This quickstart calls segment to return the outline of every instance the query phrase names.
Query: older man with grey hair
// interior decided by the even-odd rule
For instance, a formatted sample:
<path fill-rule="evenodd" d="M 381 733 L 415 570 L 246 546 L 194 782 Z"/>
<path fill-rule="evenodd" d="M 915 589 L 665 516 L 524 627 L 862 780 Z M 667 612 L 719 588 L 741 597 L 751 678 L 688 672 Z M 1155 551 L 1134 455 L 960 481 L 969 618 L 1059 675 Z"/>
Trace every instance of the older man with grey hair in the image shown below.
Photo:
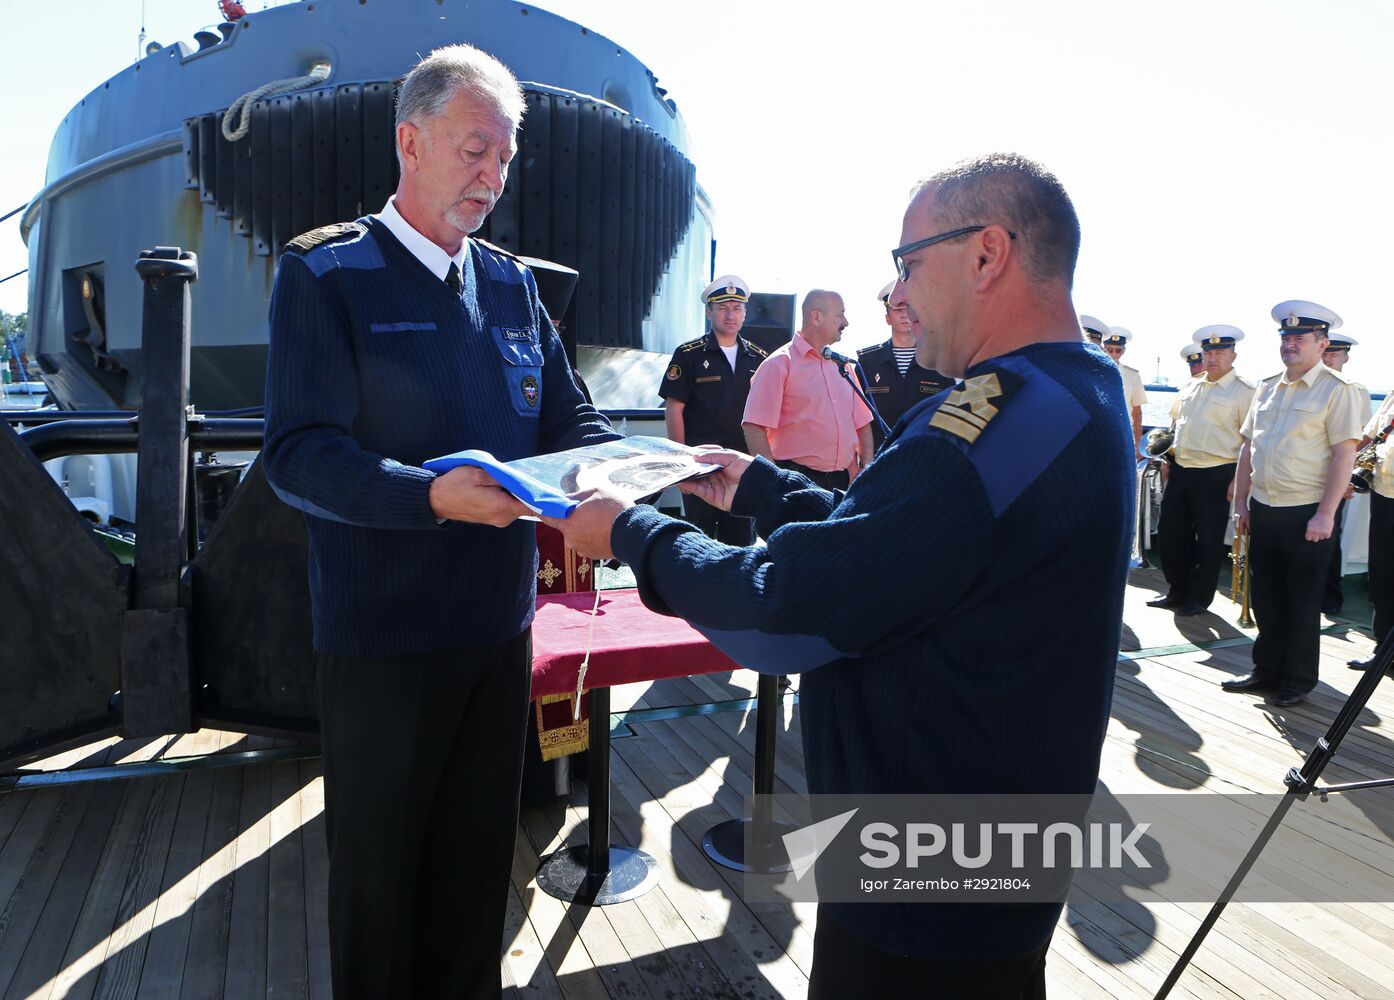
<path fill-rule="evenodd" d="M 515 521 L 526 509 L 477 468 L 460 468 L 435 476 L 422 463 L 462 448 L 484 449 L 504 461 L 618 437 L 581 395 L 529 269 L 512 255 L 471 237 L 502 194 L 523 108 L 521 89 L 507 67 L 468 45 L 435 50 L 408 75 L 401 87 L 396 132 L 401 184 L 381 213 L 301 235 L 286 246 L 273 292 L 264 458 L 269 480 L 281 498 L 304 512 L 310 541 L 310 574 L 329 847 L 329 944 L 335 997 L 497 997 L 530 679 L 530 625 L 534 606 L 536 551 L 532 525 Z"/>

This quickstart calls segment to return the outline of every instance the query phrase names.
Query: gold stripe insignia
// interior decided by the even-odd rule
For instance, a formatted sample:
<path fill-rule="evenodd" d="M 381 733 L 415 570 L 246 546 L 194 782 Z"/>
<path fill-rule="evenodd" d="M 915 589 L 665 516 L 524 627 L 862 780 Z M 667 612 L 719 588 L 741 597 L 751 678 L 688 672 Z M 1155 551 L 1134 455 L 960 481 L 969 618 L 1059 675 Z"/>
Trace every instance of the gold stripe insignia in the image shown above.
<path fill-rule="evenodd" d="M 306 253 L 323 244 L 366 233 L 366 227 L 356 222 L 344 222 L 324 226 L 297 236 L 287 242 L 284 247 L 284 251 L 295 251 Z"/>
<path fill-rule="evenodd" d="M 930 419 L 930 426 L 944 431 L 962 439 L 968 443 L 974 443 L 988 424 L 999 413 L 999 407 L 993 402 L 1003 396 L 1003 391 L 997 372 L 990 372 L 967 380 L 960 386 L 952 391 Z"/>

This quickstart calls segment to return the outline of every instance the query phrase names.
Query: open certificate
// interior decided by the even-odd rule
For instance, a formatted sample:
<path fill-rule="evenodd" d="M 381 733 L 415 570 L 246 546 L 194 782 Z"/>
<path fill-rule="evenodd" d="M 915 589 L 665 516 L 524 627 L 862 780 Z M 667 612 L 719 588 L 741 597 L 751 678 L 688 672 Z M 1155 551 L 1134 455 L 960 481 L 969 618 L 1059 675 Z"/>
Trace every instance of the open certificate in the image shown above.
<path fill-rule="evenodd" d="M 537 514 L 565 518 L 578 502 L 568 498 L 567 494 L 600 487 L 636 502 L 683 481 L 720 470 L 718 465 L 696 462 L 697 450 L 662 438 L 641 436 L 603 443 L 502 463 L 483 450 L 466 450 L 426 461 L 423 468 L 439 474 L 463 465 L 475 466 L 486 470 L 501 486 Z"/>

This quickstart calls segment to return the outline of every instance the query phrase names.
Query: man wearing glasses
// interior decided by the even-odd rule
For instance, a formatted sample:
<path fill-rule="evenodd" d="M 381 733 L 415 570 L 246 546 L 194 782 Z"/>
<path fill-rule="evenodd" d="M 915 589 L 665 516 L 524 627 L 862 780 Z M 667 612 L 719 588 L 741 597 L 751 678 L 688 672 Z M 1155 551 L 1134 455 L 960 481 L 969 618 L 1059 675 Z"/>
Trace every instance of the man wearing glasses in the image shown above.
<path fill-rule="evenodd" d="M 1368 396 L 1343 375 L 1326 367 L 1321 360 L 1331 332 L 1343 322 L 1333 311 L 1313 302 L 1293 300 L 1275 305 L 1271 315 L 1279 325 L 1280 351 L 1285 371 L 1260 382 L 1241 431 L 1245 440 L 1239 456 L 1234 503 L 1237 532 L 1250 531 L 1251 604 L 1259 632 L 1252 649 L 1253 670 L 1220 684 L 1225 691 L 1264 693 L 1268 704 L 1284 708 L 1301 703 L 1318 682 L 1320 617 L 1337 507 L 1348 486 L 1356 447 L 1368 409 Z"/>
<path fill-rule="evenodd" d="M 858 351 L 858 360 L 865 389 L 888 428 L 893 428 L 902 415 L 918 402 L 954 385 L 954 380 L 934 371 L 922 368 L 915 361 L 915 334 L 907 305 L 903 302 L 893 307 L 889 301 L 896 282 L 892 280 L 877 295 L 884 307 L 886 321 L 891 330 L 890 339 L 884 343 Z M 873 420 L 874 446 L 879 451 L 885 435 Z"/>
<path fill-rule="evenodd" d="M 557 526 L 585 556 L 617 556 L 630 565 L 648 607 L 686 618 L 744 665 L 768 672 L 804 671 L 800 708 L 808 790 L 823 795 L 1093 794 L 1110 704 L 1132 531 L 1132 471 L 1121 386 L 1112 362 L 1083 343 L 1070 294 L 1081 234 L 1072 202 L 1055 176 L 1021 156 L 1000 153 L 960 164 L 920 183 L 905 214 L 891 305 L 907 304 L 918 325 L 917 362 L 964 382 L 911 408 L 888 437 L 887 446 L 845 494 L 824 491 L 765 460 L 726 451 L 708 455 L 723 471 L 683 486 L 717 506 L 753 515 L 765 543 L 744 549 L 721 546 L 682 522 L 606 494 L 591 494 Z M 926 995 L 1024 999 L 1045 997 L 1045 955 L 1062 906 L 1057 902 L 959 904 L 825 901 L 819 905 L 810 999 Z"/>

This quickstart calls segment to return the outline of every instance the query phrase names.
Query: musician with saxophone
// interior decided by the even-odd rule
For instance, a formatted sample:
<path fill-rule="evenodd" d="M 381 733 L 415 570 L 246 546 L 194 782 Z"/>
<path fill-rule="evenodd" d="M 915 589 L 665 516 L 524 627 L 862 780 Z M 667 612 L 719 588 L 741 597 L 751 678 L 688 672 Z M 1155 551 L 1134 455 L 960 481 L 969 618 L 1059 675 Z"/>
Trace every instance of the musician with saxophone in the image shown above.
<path fill-rule="evenodd" d="M 1348 378 L 1321 363 L 1330 330 L 1342 324 L 1339 316 L 1319 304 L 1291 299 L 1274 307 L 1271 315 L 1278 323 L 1284 372 L 1260 382 L 1241 432 L 1246 440 L 1239 455 L 1235 497 L 1236 532 L 1249 531 L 1250 598 L 1259 633 L 1252 650 L 1253 671 L 1221 683 L 1226 692 L 1265 692 L 1268 704 L 1283 707 L 1300 704 L 1318 681 L 1320 613 L 1337 506 L 1345 491 L 1368 400 Z"/>
<path fill-rule="evenodd" d="M 1236 345 L 1245 335 L 1238 327 L 1220 324 L 1203 327 L 1195 332 L 1196 349 L 1203 352 L 1204 373 L 1184 386 L 1172 408 L 1175 434 L 1168 485 L 1163 496 L 1158 531 L 1159 554 L 1168 589 L 1164 596 L 1148 602 L 1150 606 L 1170 609 L 1183 618 L 1204 613 L 1214 598 L 1224 558 L 1224 536 L 1234 489 L 1234 477 L 1242 443 L 1241 429 L 1256 387 L 1252 381 L 1235 371 Z"/>
<path fill-rule="evenodd" d="M 1390 462 L 1394 455 L 1394 392 L 1390 392 L 1364 429 L 1364 435 L 1357 446 L 1356 475 L 1363 486 L 1356 486 L 1356 492 L 1369 491 L 1370 512 L 1368 542 L 1368 588 L 1374 610 L 1373 635 L 1378 642 L 1394 627 L 1394 462 Z M 1348 662 L 1353 669 L 1367 670 L 1374 662 L 1373 655 L 1367 659 L 1354 659 Z"/>

